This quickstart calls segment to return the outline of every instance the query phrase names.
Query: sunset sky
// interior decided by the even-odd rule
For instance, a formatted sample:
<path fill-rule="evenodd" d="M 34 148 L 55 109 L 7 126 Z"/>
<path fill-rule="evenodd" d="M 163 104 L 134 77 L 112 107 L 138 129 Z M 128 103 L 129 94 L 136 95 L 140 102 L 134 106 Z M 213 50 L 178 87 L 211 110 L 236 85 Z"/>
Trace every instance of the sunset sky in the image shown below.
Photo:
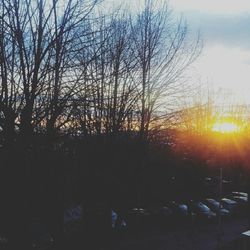
<path fill-rule="evenodd" d="M 167 2 L 173 10 L 176 16 L 182 15 L 187 21 L 190 30 L 190 34 L 196 34 L 199 30 L 203 40 L 204 46 L 202 54 L 189 71 L 192 76 L 194 81 L 199 81 L 204 84 L 208 84 L 212 88 L 217 91 L 219 90 L 233 93 L 235 102 L 246 102 L 250 104 L 250 0 L 171 0 Z M 137 4 L 141 1 L 128 0 L 123 0 L 122 3 L 129 6 Z M 118 5 L 122 1 L 118 0 L 106 0 L 110 3 L 112 2 Z"/>
<path fill-rule="evenodd" d="M 187 20 L 190 28 L 194 31 L 199 29 L 202 35 L 204 43 L 204 48 L 201 57 L 196 61 L 194 74 L 201 77 L 201 81 L 206 82 L 215 89 L 222 88 L 232 92 L 235 96 L 237 102 L 241 101 L 250 103 L 250 17 L 250 1 L 248 0 L 198 0 L 171 0 L 170 4 L 176 12 L 182 13 Z"/>

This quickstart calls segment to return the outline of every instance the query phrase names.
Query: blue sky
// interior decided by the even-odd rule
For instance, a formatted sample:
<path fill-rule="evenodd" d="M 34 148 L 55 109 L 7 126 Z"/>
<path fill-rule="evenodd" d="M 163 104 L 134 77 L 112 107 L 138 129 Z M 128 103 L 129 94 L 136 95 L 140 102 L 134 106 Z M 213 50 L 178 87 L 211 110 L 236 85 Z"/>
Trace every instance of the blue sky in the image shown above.
<path fill-rule="evenodd" d="M 233 93 L 235 101 L 240 102 L 246 102 L 250 104 L 250 0 L 169 0 L 168 3 L 173 10 L 176 16 L 182 15 L 187 21 L 191 33 L 201 32 L 204 44 L 202 55 L 198 59 L 190 70 L 188 75 L 192 75 L 192 80 L 207 84 L 216 90 L 221 89 Z M 139 6 L 139 2 L 143 2 L 143 0 L 106 0 L 106 3 L 112 3 L 112 6 L 121 3 L 131 6 Z M 164 2 L 164 0 L 154 0 L 152 1 Z"/>

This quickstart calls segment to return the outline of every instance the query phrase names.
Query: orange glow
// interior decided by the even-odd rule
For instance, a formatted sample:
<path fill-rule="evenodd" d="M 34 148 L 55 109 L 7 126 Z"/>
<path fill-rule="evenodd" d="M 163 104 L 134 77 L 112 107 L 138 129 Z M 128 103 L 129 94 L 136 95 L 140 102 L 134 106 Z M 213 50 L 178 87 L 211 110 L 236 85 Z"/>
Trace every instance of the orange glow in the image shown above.
<path fill-rule="evenodd" d="M 240 126 L 235 123 L 231 122 L 218 122 L 214 123 L 212 127 L 212 131 L 216 132 L 225 133 L 236 133 L 240 132 L 241 129 Z"/>

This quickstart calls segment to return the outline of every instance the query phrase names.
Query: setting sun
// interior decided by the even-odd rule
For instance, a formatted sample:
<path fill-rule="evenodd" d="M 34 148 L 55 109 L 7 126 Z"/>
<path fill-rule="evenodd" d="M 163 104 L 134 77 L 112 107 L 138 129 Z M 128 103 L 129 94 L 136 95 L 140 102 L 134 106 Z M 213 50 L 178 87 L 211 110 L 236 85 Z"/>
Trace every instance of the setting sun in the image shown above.
<path fill-rule="evenodd" d="M 218 122 L 214 124 L 212 128 L 212 131 L 216 132 L 225 133 L 235 133 L 240 131 L 240 127 L 236 124 L 231 122 Z"/>

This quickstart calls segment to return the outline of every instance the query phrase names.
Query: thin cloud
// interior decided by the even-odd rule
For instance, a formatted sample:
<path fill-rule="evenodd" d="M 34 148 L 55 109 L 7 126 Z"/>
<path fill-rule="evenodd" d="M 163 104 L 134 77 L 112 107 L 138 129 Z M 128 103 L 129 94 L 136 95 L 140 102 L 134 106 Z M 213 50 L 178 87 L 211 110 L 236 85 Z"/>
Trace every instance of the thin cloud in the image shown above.
<path fill-rule="evenodd" d="M 170 4 L 175 8 L 181 11 L 188 11 L 192 10 L 196 11 L 214 13 L 224 13 L 235 15 L 247 12 L 250 12 L 250 1 L 248 0 L 169 0 Z"/>
<path fill-rule="evenodd" d="M 185 12 L 185 16 L 190 27 L 194 30 L 201 30 L 202 35 L 205 42 L 207 46 L 222 45 L 229 47 L 236 47 L 244 49 L 250 49 L 250 28 L 249 30 L 250 24 L 250 15 L 240 15 L 238 16 L 213 14 L 203 13 L 191 11 L 192 12 Z"/>

